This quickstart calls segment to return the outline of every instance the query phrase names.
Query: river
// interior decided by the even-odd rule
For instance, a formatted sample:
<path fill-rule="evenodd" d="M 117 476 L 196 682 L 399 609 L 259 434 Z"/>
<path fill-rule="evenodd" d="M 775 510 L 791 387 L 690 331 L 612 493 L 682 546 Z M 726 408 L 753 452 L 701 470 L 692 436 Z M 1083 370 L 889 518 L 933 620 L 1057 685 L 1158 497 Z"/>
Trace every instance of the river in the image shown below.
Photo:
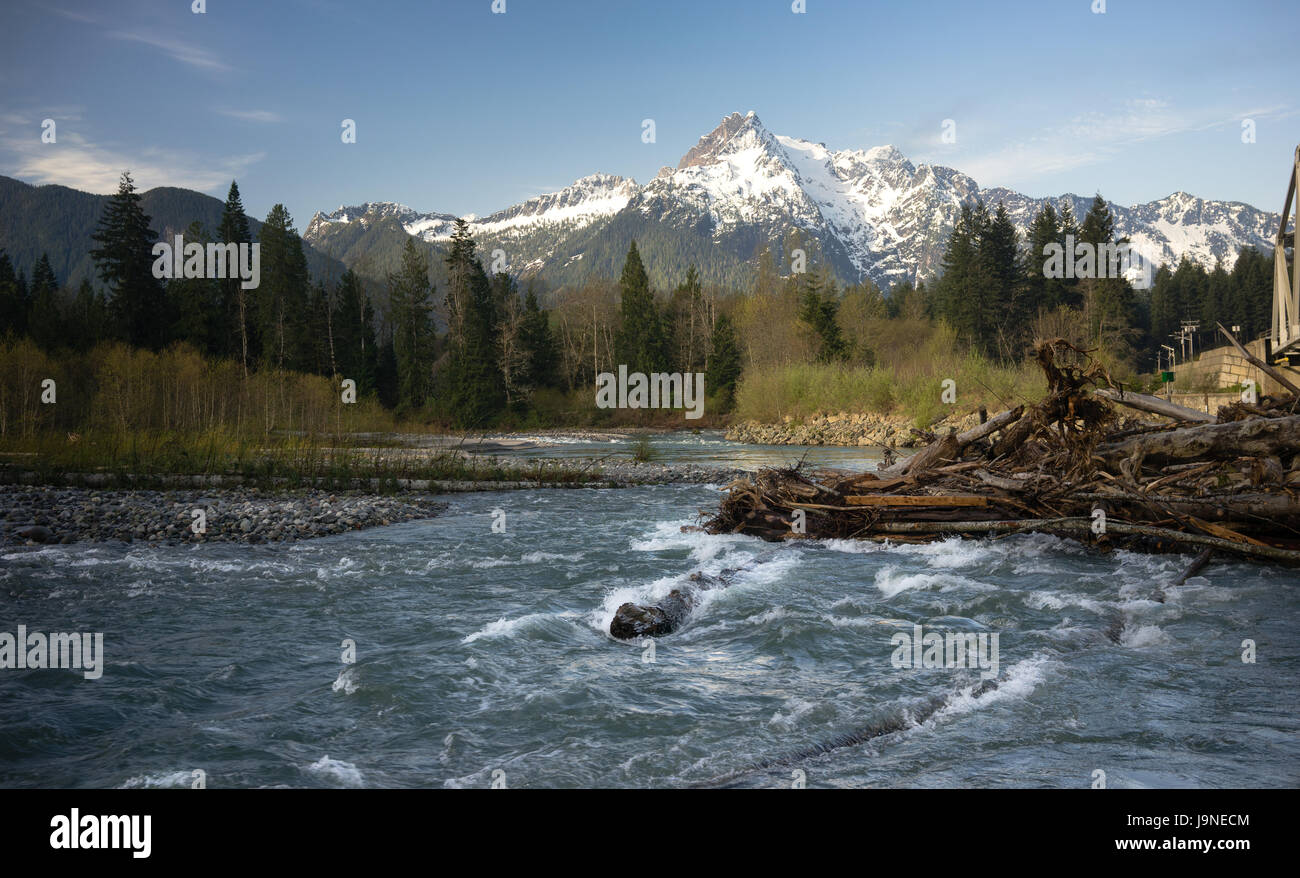
<path fill-rule="evenodd" d="M 899 546 L 830 541 L 770 545 L 751 538 L 682 531 L 717 503 L 719 489 L 698 484 L 616 489 L 537 490 L 448 496 L 449 510 L 436 518 L 283 545 L 81 544 L 10 549 L 0 565 L 0 631 L 103 632 L 105 662 L 98 680 L 72 670 L 0 669 L 0 785 L 7 787 L 189 787 L 328 787 L 791 787 L 1088 787 L 1293 787 L 1300 783 L 1300 630 L 1294 610 L 1299 574 L 1218 559 L 1159 603 L 1156 592 L 1188 566 L 1189 556 L 1093 553 L 1076 543 L 1043 536 Z M 728 568 L 730 585 L 708 591 L 682 630 L 648 645 L 613 640 L 606 630 L 619 603 L 660 598 L 696 570 L 716 575 Z M 975 696 L 984 668 L 899 668 L 895 634 L 909 635 L 923 631 L 997 634 L 997 689 Z M 897 731 L 809 756 L 826 741 L 889 722 Z M 1255 662 L 1243 662 L 1243 641 L 1253 641 Z"/>

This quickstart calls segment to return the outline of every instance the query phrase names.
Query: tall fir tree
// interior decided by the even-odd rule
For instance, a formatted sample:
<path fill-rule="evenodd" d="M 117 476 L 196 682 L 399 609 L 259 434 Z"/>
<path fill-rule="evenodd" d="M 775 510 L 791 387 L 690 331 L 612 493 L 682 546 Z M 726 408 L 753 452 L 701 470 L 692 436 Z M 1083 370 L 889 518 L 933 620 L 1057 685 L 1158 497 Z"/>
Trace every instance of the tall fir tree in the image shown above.
<path fill-rule="evenodd" d="M 626 365 L 629 372 L 641 372 L 645 373 L 669 371 L 663 318 L 655 301 L 636 243 L 631 241 L 619 283 L 621 297 L 620 310 L 621 322 L 615 338 L 615 352 L 619 364 Z"/>
<path fill-rule="evenodd" d="M 21 293 L 15 268 L 8 254 L 0 249 L 0 338 L 8 336 L 23 336 L 27 329 L 27 320 L 30 304 Z"/>
<path fill-rule="evenodd" d="M 550 320 L 548 312 L 540 308 L 536 294 L 531 285 L 525 297 L 523 336 L 524 346 L 528 353 L 527 383 L 532 388 L 558 386 L 560 356 L 550 326 Z"/>
<path fill-rule="evenodd" d="M 1022 278 L 1018 242 L 1018 233 L 1003 203 L 999 203 L 983 228 L 979 243 L 979 261 L 986 314 L 980 325 L 981 345 L 985 350 L 997 350 L 1006 358 L 1018 358 L 1026 338 L 1026 331 L 1031 315 Z"/>
<path fill-rule="evenodd" d="M 742 365 L 739 341 L 733 324 L 727 314 L 720 314 L 715 322 L 710 339 L 710 350 L 706 374 L 706 392 L 717 400 L 723 412 L 730 410 L 734 402 L 735 389 L 742 371 Z"/>
<path fill-rule="evenodd" d="M 151 252 L 158 235 L 150 228 L 151 218 L 145 213 L 129 172 L 123 172 L 117 192 L 106 205 L 92 239 L 99 245 L 91 251 L 101 278 L 108 286 L 110 294 L 109 307 L 120 337 L 132 345 L 157 349 L 165 343 L 168 326 L 164 288 L 153 272 L 154 257 Z"/>
<path fill-rule="evenodd" d="M 429 279 L 429 266 L 425 256 L 417 247 L 413 238 L 407 237 L 399 270 L 389 278 L 393 344 L 397 376 L 397 409 L 404 414 L 411 414 L 423 408 L 429 396 L 433 356 L 432 285 Z"/>
<path fill-rule="evenodd" d="M 27 322 L 29 336 L 43 349 L 51 351 L 68 344 L 63 305 L 59 293 L 58 282 L 50 263 L 48 253 L 42 253 L 33 270 L 31 284 L 31 304 Z"/>
<path fill-rule="evenodd" d="M 356 380 L 359 393 L 367 394 L 376 389 L 377 350 L 373 325 L 374 313 L 359 277 L 349 268 L 340 280 L 334 309 L 330 321 L 333 338 L 333 358 L 340 375 Z"/>
<path fill-rule="evenodd" d="M 301 239 L 286 208 L 280 203 L 271 208 L 261 230 L 261 282 L 255 290 L 257 305 L 257 321 L 261 338 L 261 361 L 264 366 L 280 369 L 300 369 L 310 358 L 306 322 L 309 276 Z"/>
<path fill-rule="evenodd" d="M 827 269 L 823 268 L 793 276 L 792 280 L 799 292 L 799 305 L 798 318 L 811 334 L 817 362 L 828 363 L 844 361 L 850 356 L 849 343 L 844 339 L 837 320 L 838 300 L 834 280 Z"/>
<path fill-rule="evenodd" d="M 238 358 L 247 374 L 251 361 L 260 347 L 253 323 L 252 299 L 257 292 L 243 288 L 238 276 L 220 280 L 219 310 L 222 316 L 214 331 L 224 340 L 220 347 L 221 353 Z M 217 240 L 226 244 L 252 243 L 252 235 L 236 181 L 232 181 L 217 232 Z"/>
<path fill-rule="evenodd" d="M 221 279 L 175 277 L 168 284 L 168 293 L 174 309 L 172 337 L 191 343 L 204 354 L 219 356 L 226 352 L 226 341 L 221 300 Z M 199 222 L 194 220 L 183 234 L 185 242 L 205 245 L 212 239 Z"/>

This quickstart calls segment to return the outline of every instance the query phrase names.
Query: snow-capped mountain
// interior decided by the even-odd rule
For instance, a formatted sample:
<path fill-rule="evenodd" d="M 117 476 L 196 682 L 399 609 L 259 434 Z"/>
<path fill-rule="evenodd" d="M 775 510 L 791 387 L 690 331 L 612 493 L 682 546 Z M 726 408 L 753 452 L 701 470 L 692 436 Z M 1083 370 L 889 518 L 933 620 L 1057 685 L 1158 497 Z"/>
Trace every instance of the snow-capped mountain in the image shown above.
<path fill-rule="evenodd" d="M 752 260 L 762 247 L 769 245 L 780 259 L 791 231 L 816 242 L 835 271 L 846 280 L 870 279 L 882 286 L 937 274 L 947 238 L 963 202 L 983 198 L 990 206 L 1003 202 L 1023 235 L 1034 215 L 1050 200 L 1058 209 L 1068 201 L 1078 220 L 1086 213 L 1092 198 L 1073 195 L 1038 200 L 1003 188 L 982 190 L 971 177 L 946 167 L 913 163 L 892 146 L 834 151 L 820 143 L 771 133 L 753 112 L 728 116 L 684 155 L 676 168 L 665 168 L 644 186 L 629 178 L 600 174 L 584 177 L 559 192 L 540 196 L 481 218 L 467 217 L 481 251 L 505 250 L 511 272 L 542 275 L 561 283 L 579 279 L 583 271 L 616 274 L 628 241 L 635 237 L 660 280 L 696 261 L 706 279 L 734 281 L 752 268 Z M 1112 204 L 1117 233 L 1127 235 L 1143 254 L 1157 263 L 1188 257 L 1211 268 L 1218 259 L 1230 268 L 1243 244 L 1268 249 L 1278 216 L 1238 202 L 1207 201 L 1179 192 L 1158 201 L 1128 207 Z M 393 202 L 372 202 L 314 216 L 305 233 L 308 242 L 353 264 L 346 250 L 369 231 L 394 223 L 406 233 L 436 245 L 450 237 L 455 216 L 420 212 Z M 670 265 L 667 273 L 652 266 L 658 254 Z"/>

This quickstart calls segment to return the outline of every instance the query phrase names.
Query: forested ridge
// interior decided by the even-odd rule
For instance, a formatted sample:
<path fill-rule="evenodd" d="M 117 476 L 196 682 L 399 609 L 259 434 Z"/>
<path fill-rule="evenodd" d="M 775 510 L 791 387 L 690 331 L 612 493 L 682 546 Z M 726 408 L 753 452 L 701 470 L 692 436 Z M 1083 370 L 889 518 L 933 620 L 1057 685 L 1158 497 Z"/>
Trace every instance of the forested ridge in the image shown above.
<path fill-rule="evenodd" d="M 582 424 L 612 418 L 655 418 L 655 413 L 602 413 L 594 408 L 592 389 L 600 371 L 705 372 L 709 414 L 754 417 L 828 407 L 815 385 L 834 373 L 864 384 L 902 385 L 916 376 L 937 380 L 940 357 L 960 357 L 966 368 L 1017 370 L 1035 337 L 1062 337 L 1100 351 L 1118 374 L 1133 377 L 1153 371 L 1156 351 L 1185 320 L 1200 321 L 1206 338 L 1216 322 L 1241 326 L 1244 339 L 1267 331 L 1271 298 L 1271 256 L 1243 248 L 1234 266 L 1208 270 L 1188 260 L 1155 270 L 1149 290 L 1121 278 L 1049 278 L 1044 271 L 1044 247 L 1069 240 L 1097 245 L 1117 242 L 1110 210 L 1099 195 L 1082 219 L 1045 205 L 1023 241 L 1002 204 L 964 204 L 936 278 L 883 290 L 869 281 L 843 285 L 815 246 L 793 229 L 776 249 L 763 245 L 749 262 L 745 286 L 723 285 L 706 252 L 673 250 L 674 237 L 649 226 L 628 230 L 626 251 L 592 253 L 584 282 L 547 290 L 539 281 L 488 271 L 465 222 L 459 222 L 448 246 L 434 248 L 405 234 L 381 281 L 359 271 L 316 267 L 285 206 L 276 203 L 260 223 L 246 216 L 237 183 L 232 183 L 219 215 L 194 219 L 183 232 L 186 242 L 260 243 L 261 284 L 246 290 L 237 278 L 155 278 L 151 248 L 162 237 L 127 173 L 89 236 L 94 275 L 69 286 L 45 252 L 28 264 L 0 251 L 0 332 L 10 353 L 22 338 L 49 354 L 87 356 L 109 344 L 156 352 L 180 344 L 207 361 L 234 364 L 234 374 L 294 373 L 355 382 L 357 393 L 404 421 L 455 428 Z M 918 404 L 898 388 L 854 403 L 886 408 Z M 754 405 L 745 384 L 784 388 L 774 408 Z M 650 239 L 666 265 L 648 265 L 638 241 Z M 654 281 L 668 274 L 685 278 L 669 290 Z M 90 222 L 90 203 L 67 215 Z"/>

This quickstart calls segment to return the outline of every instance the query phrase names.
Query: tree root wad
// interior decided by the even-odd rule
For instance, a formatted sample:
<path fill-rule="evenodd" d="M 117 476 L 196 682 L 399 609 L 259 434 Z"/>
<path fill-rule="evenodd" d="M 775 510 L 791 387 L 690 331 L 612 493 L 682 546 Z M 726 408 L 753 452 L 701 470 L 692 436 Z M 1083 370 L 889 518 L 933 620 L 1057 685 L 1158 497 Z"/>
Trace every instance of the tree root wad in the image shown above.
<path fill-rule="evenodd" d="M 731 484 L 716 514 L 704 526 L 709 533 L 746 533 L 774 541 L 804 538 L 850 538 L 924 541 L 954 536 L 1041 532 L 1148 550 L 1200 551 L 1206 549 L 1272 563 L 1300 566 L 1300 419 L 1293 399 L 1270 399 L 1267 407 L 1226 406 L 1210 424 L 1204 414 L 1125 392 L 1087 352 L 1058 339 L 1039 343 L 1035 356 L 1047 379 L 1048 393 L 1038 404 L 1002 412 L 964 434 L 950 430 L 907 459 L 871 473 L 766 469 Z M 1140 411 L 1142 420 L 1120 416 L 1118 407 Z"/>

